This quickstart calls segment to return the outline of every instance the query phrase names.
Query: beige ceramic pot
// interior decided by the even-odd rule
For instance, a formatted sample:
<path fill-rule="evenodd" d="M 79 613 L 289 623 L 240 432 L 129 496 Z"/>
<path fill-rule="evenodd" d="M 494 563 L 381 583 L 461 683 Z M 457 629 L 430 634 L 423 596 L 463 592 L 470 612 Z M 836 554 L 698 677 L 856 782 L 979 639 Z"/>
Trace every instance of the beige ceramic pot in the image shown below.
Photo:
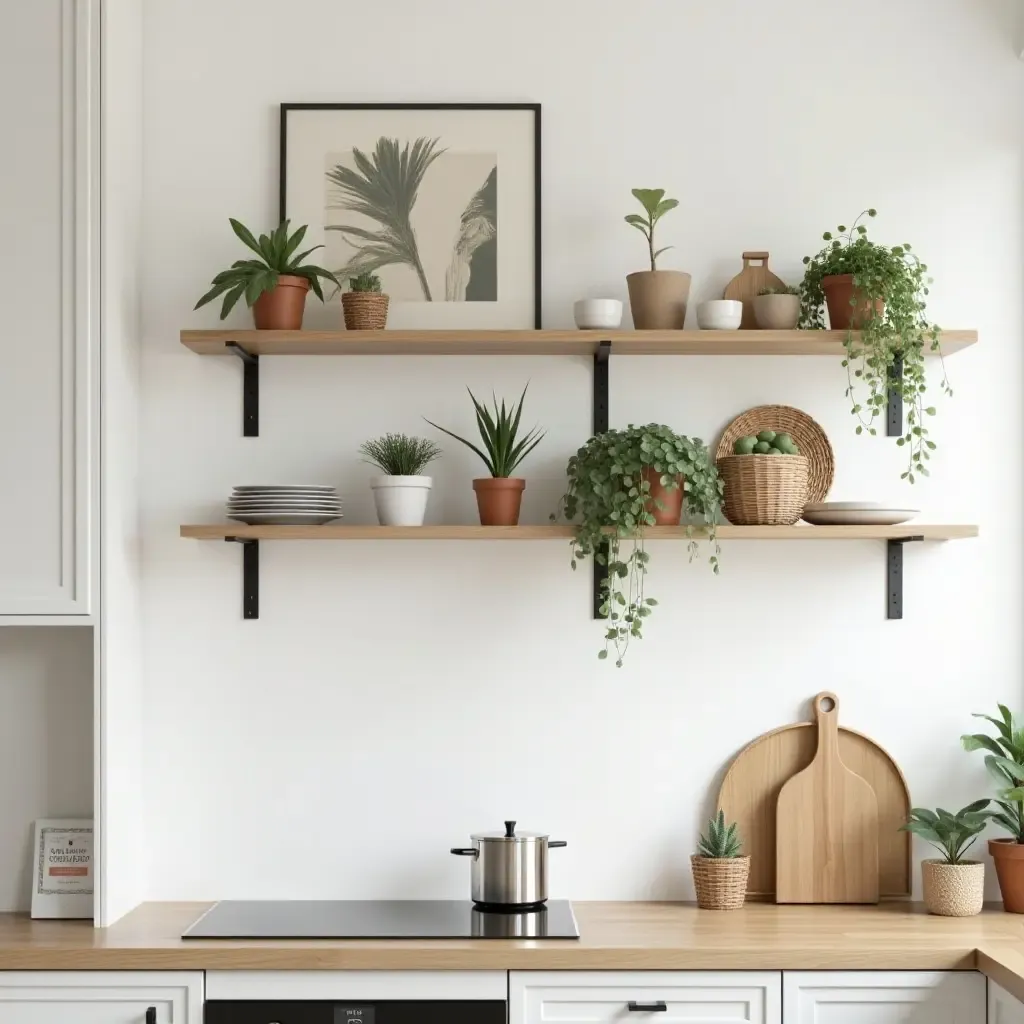
<path fill-rule="evenodd" d="M 938 859 L 926 859 L 921 863 L 924 901 L 929 912 L 939 916 L 964 917 L 978 915 L 982 910 L 984 891 L 984 864 L 976 861 L 967 861 L 953 865 Z"/>
<path fill-rule="evenodd" d="M 683 329 L 692 277 L 688 273 L 666 270 L 635 272 L 626 277 L 634 326 L 638 330 L 657 329 Z"/>
<path fill-rule="evenodd" d="M 768 330 L 794 330 L 799 320 L 800 312 L 800 299 L 799 295 L 783 294 L 756 295 L 752 301 L 755 320 L 758 328 Z"/>

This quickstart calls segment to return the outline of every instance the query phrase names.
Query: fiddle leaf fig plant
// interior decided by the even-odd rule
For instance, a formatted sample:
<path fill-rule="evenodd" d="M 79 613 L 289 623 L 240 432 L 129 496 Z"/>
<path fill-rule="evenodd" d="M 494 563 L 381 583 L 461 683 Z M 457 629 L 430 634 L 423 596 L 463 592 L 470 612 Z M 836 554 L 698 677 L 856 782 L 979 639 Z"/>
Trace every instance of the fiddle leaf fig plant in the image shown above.
<path fill-rule="evenodd" d="M 648 243 L 650 271 L 656 271 L 656 258 L 672 246 L 665 246 L 656 250 L 654 244 L 654 228 L 663 215 L 680 205 L 676 199 L 665 199 L 665 189 L 652 189 L 636 188 L 631 190 L 632 194 L 641 204 L 645 211 L 646 216 L 631 214 L 625 217 L 626 222 L 641 231 Z"/>
<path fill-rule="evenodd" d="M 1018 728 L 1016 719 L 1005 705 L 998 704 L 999 718 L 977 713 L 973 717 L 984 719 L 996 727 L 997 736 L 982 733 L 962 735 L 961 740 L 964 749 L 968 751 L 983 750 L 988 752 L 985 757 L 985 766 L 998 785 L 995 802 L 998 809 L 986 813 L 988 817 L 1008 832 L 1016 843 L 1024 845 L 1024 730 Z"/>
<path fill-rule="evenodd" d="M 964 856 L 984 829 L 988 818 L 985 809 L 989 803 L 989 799 L 981 799 L 966 806 L 954 814 L 939 807 L 934 811 L 922 808 L 912 808 L 908 820 L 900 829 L 918 835 L 941 852 L 943 863 L 954 865 L 962 863 Z"/>
<path fill-rule="evenodd" d="M 567 488 L 558 508 L 575 526 L 570 567 L 575 571 L 578 561 L 591 557 L 607 570 L 600 613 L 607 618 L 604 647 L 597 654 L 603 660 L 614 650 L 616 666 L 621 667 L 631 639 L 642 639 L 643 623 L 658 602 L 644 592 L 650 556 L 645 547 L 645 530 L 655 522 L 651 503 L 662 508 L 660 500 L 652 497 L 648 475 L 655 474 L 666 489 L 684 488 L 684 509 L 705 524 L 712 549 L 709 561 L 717 575 L 719 568 L 716 528 L 724 488 L 705 444 L 699 439 L 679 435 L 666 426 L 653 423 L 638 427 L 630 425 L 624 430 L 610 430 L 593 437 L 570 458 L 567 468 Z M 687 526 L 688 550 L 691 562 L 700 549 L 692 526 Z"/>
<path fill-rule="evenodd" d="M 932 277 L 909 243 L 889 247 L 869 240 L 864 218 L 875 218 L 875 208 L 863 211 L 848 229 L 844 224 L 822 236 L 825 246 L 814 256 L 804 257 L 805 272 L 801 288 L 801 329 L 824 329 L 825 278 L 840 275 L 853 275 L 854 297 L 850 300 L 859 322 L 859 333 L 849 329 L 844 340 L 847 377 L 846 395 L 857 420 L 856 434 L 877 435 L 876 421 L 886 411 L 890 389 L 902 397 L 906 410 L 906 432 L 896 440 L 897 445 L 908 449 L 908 465 L 901 478 L 913 484 L 918 476 L 929 476 L 926 464 L 936 447 L 926 426 L 927 418 L 936 415 L 935 407 L 927 404 L 928 385 L 924 359 L 926 349 L 938 353 L 942 376 L 941 391 L 952 397 L 940 347 L 940 329 L 926 318 L 926 302 Z"/>

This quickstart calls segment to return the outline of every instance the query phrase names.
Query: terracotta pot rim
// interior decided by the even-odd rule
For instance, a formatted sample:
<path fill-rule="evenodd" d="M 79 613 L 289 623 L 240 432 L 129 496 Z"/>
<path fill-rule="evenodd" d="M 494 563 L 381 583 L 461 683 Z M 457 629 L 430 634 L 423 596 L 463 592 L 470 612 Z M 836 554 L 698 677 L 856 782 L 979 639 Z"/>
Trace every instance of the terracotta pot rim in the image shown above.
<path fill-rule="evenodd" d="M 474 490 L 487 489 L 502 489 L 521 490 L 525 489 L 526 482 L 525 478 L 511 477 L 487 477 L 485 478 L 477 478 L 472 481 Z"/>
<path fill-rule="evenodd" d="M 830 275 L 824 275 L 821 279 L 822 286 L 824 286 L 826 282 L 847 283 L 852 282 L 854 276 L 851 272 L 846 274 Z"/>
<path fill-rule="evenodd" d="M 990 854 L 994 857 L 999 856 L 1008 859 L 1024 859 L 1024 843 L 1019 843 L 1011 837 L 1005 838 L 992 838 L 988 840 Z"/>
<path fill-rule="evenodd" d="M 307 291 L 310 289 L 310 283 L 308 279 L 299 276 L 282 274 L 278 278 L 278 282 L 276 287 L 297 287 Z"/>

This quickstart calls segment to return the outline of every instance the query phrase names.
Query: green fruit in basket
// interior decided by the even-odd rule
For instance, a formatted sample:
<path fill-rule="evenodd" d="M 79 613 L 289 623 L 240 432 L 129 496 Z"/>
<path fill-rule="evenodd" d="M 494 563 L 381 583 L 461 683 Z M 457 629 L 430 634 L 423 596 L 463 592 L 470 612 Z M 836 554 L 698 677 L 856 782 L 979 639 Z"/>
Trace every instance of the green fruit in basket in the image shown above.
<path fill-rule="evenodd" d="M 767 441 L 758 441 L 753 449 L 753 453 L 762 454 L 767 454 L 771 447 Z"/>
<path fill-rule="evenodd" d="M 769 447 L 767 454 L 772 455 L 782 455 L 785 453 L 777 447 Z"/>
<path fill-rule="evenodd" d="M 738 455 L 748 455 L 752 453 L 757 442 L 757 438 L 753 436 L 746 436 L 738 438 L 734 444 L 734 453 Z"/>
<path fill-rule="evenodd" d="M 772 443 L 776 438 L 776 432 L 769 430 L 762 430 L 757 435 L 758 442 L 765 442 Z"/>
<path fill-rule="evenodd" d="M 782 451 L 788 453 L 791 448 L 795 447 L 791 434 L 784 432 L 777 433 L 773 441 L 774 445 Z"/>

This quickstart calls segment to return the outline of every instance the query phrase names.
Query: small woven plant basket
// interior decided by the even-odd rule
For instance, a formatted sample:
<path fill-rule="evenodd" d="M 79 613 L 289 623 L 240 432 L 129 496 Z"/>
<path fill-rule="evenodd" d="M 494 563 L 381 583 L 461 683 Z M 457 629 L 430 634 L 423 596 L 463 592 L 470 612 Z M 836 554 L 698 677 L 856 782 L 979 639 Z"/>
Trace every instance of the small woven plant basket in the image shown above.
<path fill-rule="evenodd" d="M 808 500 L 808 459 L 801 455 L 780 455 L 753 454 L 723 456 L 716 461 L 724 486 L 724 509 L 726 517 L 733 525 L 792 525 L 800 519 Z"/>
<path fill-rule="evenodd" d="M 692 870 L 698 906 L 703 909 L 716 910 L 740 909 L 745 903 L 750 861 L 749 855 L 730 858 L 710 858 L 691 854 Z"/>
<path fill-rule="evenodd" d="M 389 300 L 389 295 L 373 292 L 350 292 L 342 293 L 342 301 L 346 330 L 377 330 L 384 329 L 386 325 Z"/>

